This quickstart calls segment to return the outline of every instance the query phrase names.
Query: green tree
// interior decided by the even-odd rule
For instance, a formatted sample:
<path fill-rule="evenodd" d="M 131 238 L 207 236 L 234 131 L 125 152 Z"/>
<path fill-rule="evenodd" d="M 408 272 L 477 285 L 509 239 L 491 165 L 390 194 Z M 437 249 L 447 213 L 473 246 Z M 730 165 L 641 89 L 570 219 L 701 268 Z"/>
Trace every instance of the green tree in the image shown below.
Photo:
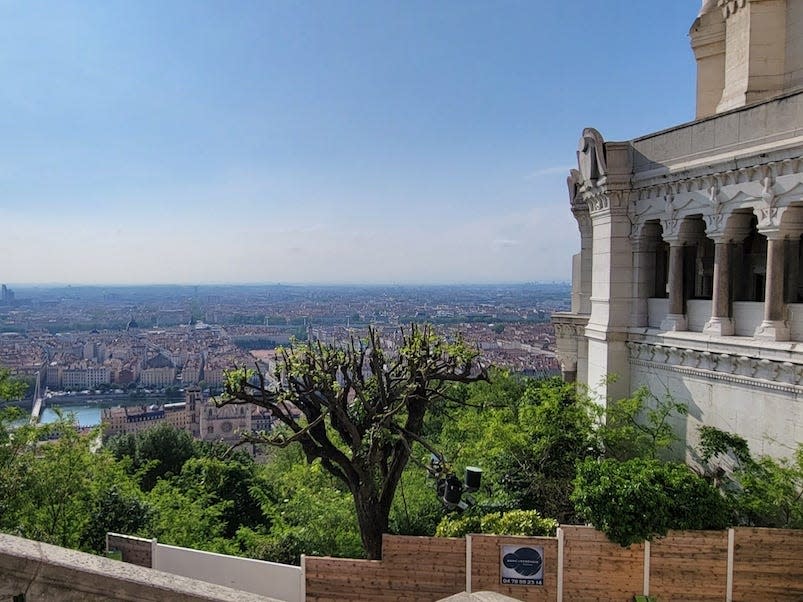
<path fill-rule="evenodd" d="M 624 460 L 640 457 L 649 458 L 665 457 L 669 455 L 670 449 L 677 439 L 671 420 L 676 416 L 686 416 L 688 412 L 686 405 L 675 401 L 668 392 L 660 398 L 650 392 L 648 388 L 642 386 L 629 397 L 608 403 L 605 412 L 605 421 L 600 430 L 606 457 Z"/>
<path fill-rule="evenodd" d="M 22 380 L 13 377 L 8 369 L 0 367 L 0 401 L 6 400 L 19 399 L 25 394 L 28 389 L 28 384 Z"/>
<path fill-rule="evenodd" d="M 605 533 L 610 540 L 625 546 L 666 534 L 669 529 L 723 529 L 729 524 L 731 513 L 727 502 L 718 490 L 684 464 L 663 462 L 654 459 L 636 458 L 622 462 L 615 459 L 596 460 L 588 458 L 579 465 L 572 498 L 580 514 L 597 528 Z"/>
<path fill-rule="evenodd" d="M 243 461 L 241 457 L 233 459 L 224 459 L 205 456 L 190 458 L 184 463 L 180 474 L 174 481 L 174 485 L 185 495 L 199 499 L 203 499 L 212 504 L 222 504 L 220 517 L 225 524 L 223 535 L 231 538 L 241 526 L 257 527 L 264 518 L 258 500 L 252 495 L 251 490 L 255 483 L 255 468 L 252 461 Z"/>
<path fill-rule="evenodd" d="M 476 464 L 483 468 L 484 490 L 491 493 L 485 502 L 506 509 L 536 509 L 543 514 L 567 522 L 574 520 L 574 508 L 569 498 L 575 473 L 575 463 L 587 457 L 597 457 L 600 453 L 596 426 L 600 409 L 585 396 L 578 394 L 575 387 L 555 380 L 539 381 L 528 379 L 520 387 L 518 383 L 511 384 L 509 376 L 501 375 L 490 384 L 482 384 L 465 399 L 465 406 L 451 421 L 445 422 L 439 442 L 458 468 Z M 499 386 L 499 395 L 494 395 L 494 388 Z"/>
<path fill-rule="evenodd" d="M 21 508 L 24 504 L 24 494 L 28 489 L 32 476 L 29 470 L 30 465 L 34 458 L 35 446 L 39 436 L 39 427 L 29 424 L 23 411 L 16 407 L 0 408 L 0 531 L 18 531 Z"/>
<path fill-rule="evenodd" d="M 165 423 L 135 434 L 123 434 L 110 438 L 104 446 L 119 460 L 126 458 L 131 458 L 130 470 L 139 475 L 141 488 L 147 492 L 154 487 L 159 479 L 180 474 L 186 461 L 197 455 L 195 443 L 189 433 Z"/>
<path fill-rule="evenodd" d="M 443 398 L 450 382 L 470 382 L 487 378 L 486 372 L 476 363 L 478 352 L 460 341 L 448 343 L 427 327 L 412 326 L 402 337 L 401 343 L 392 354 L 384 349 L 377 331 L 371 328 L 367 341 L 353 341 L 343 346 L 332 346 L 319 343 L 297 344 L 280 352 L 274 387 L 269 385 L 264 374 L 258 373 L 256 385 L 248 371 L 240 369 L 228 373 L 224 396 L 218 403 L 252 403 L 269 409 L 277 420 L 285 426 L 287 432 L 269 436 L 250 436 L 248 441 L 282 446 L 294 442 L 300 443 L 308 463 L 319 459 L 321 467 L 339 479 L 348 489 L 354 501 L 362 542 L 369 559 L 381 558 L 382 534 L 388 530 L 391 507 L 414 442 L 423 442 L 424 418 L 434 402 Z M 298 408 L 304 419 L 298 419 L 291 408 Z"/>
<path fill-rule="evenodd" d="M 106 451 L 93 451 L 99 434 L 95 432 L 81 433 L 72 419 L 60 418 L 55 424 L 39 427 L 38 436 L 49 435 L 49 440 L 40 442 L 26 458 L 27 479 L 24 490 L 19 492 L 22 502 L 17 513 L 16 530 L 26 537 L 66 547 L 100 551 L 103 545 L 100 530 L 106 527 L 115 528 L 122 524 L 135 532 L 144 525 L 146 511 L 128 517 L 126 521 L 120 521 L 121 510 L 112 504 L 113 492 L 129 500 L 138 500 L 138 490 L 126 473 L 124 466 L 120 464 Z"/>
<path fill-rule="evenodd" d="M 223 516 L 233 506 L 231 501 L 215 501 L 206 496 L 199 496 L 183 491 L 172 478 L 160 478 L 146 496 L 153 511 L 148 534 L 167 544 L 223 553 L 232 553 L 231 545 L 225 537 L 227 525 Z"/>
<path fill-rule="evenodd" d="M 803 444 L 800 444 L 791 458 L 777 459 L 766 456 L 756 459 L 752 456 L 747 441 L 741 436 L 709 426 L 700 427 L 699 459 L 704 476 L 726 495 L 734 508 L 737 523 L 754 526 L 788 528 L 803 528 Z"/>

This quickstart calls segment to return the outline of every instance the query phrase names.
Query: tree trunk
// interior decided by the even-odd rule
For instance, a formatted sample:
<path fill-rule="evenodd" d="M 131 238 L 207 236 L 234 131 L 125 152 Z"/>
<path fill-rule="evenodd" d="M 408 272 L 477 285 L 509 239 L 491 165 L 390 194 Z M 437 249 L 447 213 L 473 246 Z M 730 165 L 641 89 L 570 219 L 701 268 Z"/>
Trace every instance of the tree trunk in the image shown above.
<path fill-rule="evenodd" d="M 359 488 L 354 495 L 357 518 L 363 546 L 369 560 L 380 560 L 382 556 L 382 536 L 388 530 L 390 504 L 380 504 L 378 494 L 374 491 L 366 491 L 367 488 Z"/>

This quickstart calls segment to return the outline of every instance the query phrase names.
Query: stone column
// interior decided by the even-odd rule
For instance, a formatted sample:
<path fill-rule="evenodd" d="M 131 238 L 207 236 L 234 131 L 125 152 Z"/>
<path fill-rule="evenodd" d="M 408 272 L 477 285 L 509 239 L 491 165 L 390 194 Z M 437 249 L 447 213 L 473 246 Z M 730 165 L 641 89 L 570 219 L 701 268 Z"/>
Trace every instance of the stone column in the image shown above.
<path fill-rule="evenodd" d="M 713 284 L 712 305 L 712 316 L 704 327 L 703 333 L 722 336 L 733 335 L 734 331 L 734 325 L 730 313 L 730 264 L 731 246 L 729 240 L 721 239 L 715 241 L 715 250 Z"/>
<path fill-rule="evenodd" d="M 787 341 L 790 337 L 790 330 L 785 318 L 784 287 L 784 236 L 780 231 L 764 233 L 767 238 L 767 265 L 765 286 L 764 319 L 760 326 L 756 329 L 755 336 L 762 339 L 781 341 Z"/>
<path fill-rule="evenodd" d="M 668 285 L 669 289 L 669 304 L 668 313 L 661 325 L 661 329 L 669 331 L 685 331 L 687 328 L 687 318 L 683 310 L 683 305 L 684 301 L 683 296 L 683 265 L 684 243 L 680 240 L 670 240 L 669 265 Z"/>
<path fill-rule="evenodd" d="M 657 232 L 657 227 L 652 225 L 645 225 L 632 238 L 633 260 L 633 299 L 631 311 L 631 327 L 648 327 L 648 298 L 653 296 L 655 273 L 655 259 Z"/>

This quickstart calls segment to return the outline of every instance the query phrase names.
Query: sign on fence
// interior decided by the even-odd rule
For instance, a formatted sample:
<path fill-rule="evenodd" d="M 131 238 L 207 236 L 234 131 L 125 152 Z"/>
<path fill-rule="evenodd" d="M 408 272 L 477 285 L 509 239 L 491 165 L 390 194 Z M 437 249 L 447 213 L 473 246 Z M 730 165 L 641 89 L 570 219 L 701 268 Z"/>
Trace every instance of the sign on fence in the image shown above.
<path fill-rule="evenodd" d="M 544 565 L 544 552 L 542 546 L 534 547 L 524 547 L 513 545 L 503 545 L 501 549 L 501 584 L 508 585 L 543 585 Z"/>

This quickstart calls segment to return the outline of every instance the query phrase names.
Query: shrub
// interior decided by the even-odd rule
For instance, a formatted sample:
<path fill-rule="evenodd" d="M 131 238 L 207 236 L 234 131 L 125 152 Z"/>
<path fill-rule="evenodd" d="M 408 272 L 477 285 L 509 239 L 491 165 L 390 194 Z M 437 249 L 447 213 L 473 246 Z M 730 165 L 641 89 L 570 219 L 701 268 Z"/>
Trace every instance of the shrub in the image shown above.
<path fill-rule="evenodd" d="M 556 520 L 542 517 L 536 510 L 510 510 L 512 511 L 491 513 L 480 516 L 476 514 L 466 514 L 457 516 L 449 515 L 443 518 L 436 530 L 436 537 L 462 537 L 471 533 L 478 533 L 502 535 L 541 536 L 550 536 L 555 534 L 558 524 Z"/>
<path fill-rule="evenodd" d="M 711 484 L 682 464 L 661 462 L 651 459 L 638 458 L 622 462 L 611 459 L 599 461 L 587 460 L 579 465 L 572 498 L 578 512 L 611 540 L 623 546 L 664 535 L 671 529 L 723 529 L 729 524 L 730 509 L 725 499 Z"/>

